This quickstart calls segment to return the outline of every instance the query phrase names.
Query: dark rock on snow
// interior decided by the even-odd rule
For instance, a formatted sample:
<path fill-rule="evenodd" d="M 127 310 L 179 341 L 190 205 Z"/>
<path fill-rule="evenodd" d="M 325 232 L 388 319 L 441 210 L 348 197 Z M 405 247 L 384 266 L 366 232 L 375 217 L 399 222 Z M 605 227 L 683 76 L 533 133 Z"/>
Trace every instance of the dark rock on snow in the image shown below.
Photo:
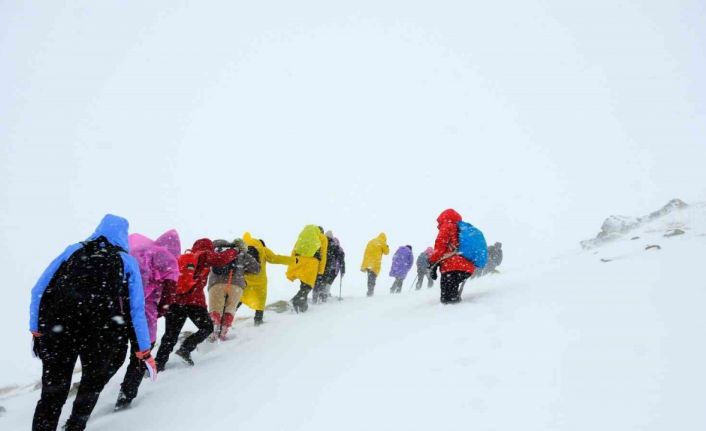
<path fill-rule="evenodd" d="M 672 237 L 682 235 L 686 232 L 680 229 L 674 229 L 664 235 L 666 237 Z"/>

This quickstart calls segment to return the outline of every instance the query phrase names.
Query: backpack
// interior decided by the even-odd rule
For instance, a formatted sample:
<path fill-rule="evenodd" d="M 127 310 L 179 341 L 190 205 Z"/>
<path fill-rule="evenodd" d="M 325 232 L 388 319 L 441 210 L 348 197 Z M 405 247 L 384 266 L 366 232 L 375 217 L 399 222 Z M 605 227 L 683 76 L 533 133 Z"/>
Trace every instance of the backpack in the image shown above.
<path fill-rule="evenodd" d="M 220 276 L 225 276 L 236 271 L 236 267 L 237 257 L 226 265 L 218 266 L 213 266 L 210 268 L 213 274 Z M 226 241 L 219 240 L 217 240 L 214 243 L 216 252 L 221 253 L 227 249 L 234 249 L 233 244 Z M 217 243 L 223 241 L 222 245 Z"/>
<path fill-rule="evenodd" d="M 39 321 L 40 331 L 52 330 L 56 333 L 66 326 L 69 319 L 77 320 L 79 326 L 109 325 L 111 321 L 120 324 L 125 324 L 124 317 L 129 317 L 129 295 L 121 253 L 126 253 L 123 249 L 109 242 L 105 237 L 101 236 L 91 241 L 83 242 L 82 247 L 75 251 L 59 268 L 43 293 L 40 304 Z"/>
<path fill-rule="evenodd" d="M 257 248 L 252 246 L 248 246 L 247 251 L 247 253 L 251 255 L 259 264 L 260 262 L 260 254 Z"/>
<path fill-rule="evenodd" d="M 216 267 L 216 266 L 211 267 L 211 270 L 214 274 L 219 276 L 223 276 L 227 275 L 232 272 L 235 272 L 236 266 L 236 260 L 238 259 L 234 260 L 228 264 L 221 266 Z"/>
<path fill-rule="evenodd" d="M 314 257 L 321 247 L 320 230 L 316 225 L 307 225 L 300 234 L 294 247 L 294 253 L 299 256 L 310 257 Z"/>
<path fill-rule="evenodd" d="M 208 267 L 201 262 L 206 251 L 200 251 L 195 253 L 188 249 L 185 253 L 180 256 L 178 260 L 179 274 L 176 290 L 176 294 L 183 294 L 187 293 L 193 289 L 201 278 L 207 276 Z"/>
<path fill-rule="evenodd" d="M 488 248 L 483 233 L 478 229 L 469 223 L 463 221 L 459 221 L 458 226 L 459 246 L 457 251 L 459 255 L 472 262 L 477 268 L 483 268 L 486 266 L 488 258 Z"/>

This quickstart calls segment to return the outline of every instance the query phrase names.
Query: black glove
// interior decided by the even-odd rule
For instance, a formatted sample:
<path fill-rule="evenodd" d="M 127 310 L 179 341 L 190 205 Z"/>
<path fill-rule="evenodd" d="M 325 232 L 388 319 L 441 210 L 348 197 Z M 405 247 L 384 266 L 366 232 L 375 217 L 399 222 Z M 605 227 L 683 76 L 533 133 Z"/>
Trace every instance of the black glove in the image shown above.
<path fill-rule="evenodd" d="M 39 336 L 33 336 L 32 349 L 33 356 L 36 358 L 41 359 L 40 338 Z"/>
<path fill-rule="evenodd" d="M 437 270 L 439 265 L 437 264 L 432 264 L 429 268 L 429 275 L 432 280 L 437 280 L 438 276 Z"/>

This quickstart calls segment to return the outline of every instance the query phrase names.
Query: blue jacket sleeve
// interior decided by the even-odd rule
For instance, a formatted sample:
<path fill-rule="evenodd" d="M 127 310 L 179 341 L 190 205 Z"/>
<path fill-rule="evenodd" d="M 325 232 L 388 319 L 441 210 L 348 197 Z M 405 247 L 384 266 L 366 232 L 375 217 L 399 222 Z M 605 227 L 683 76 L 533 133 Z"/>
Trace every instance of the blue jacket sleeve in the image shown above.
<path fill-rule="evenodd" d="M 142 351 L 150 349 L 151 343 L 145 312 L 145 303 L 144 292 L 139 267 L 134 258 L 125 253 L 121 253 L 125 270 L 125 274 L 128 284 L 131 318 L 134 331 L 137 339 L 139 350 Z"/>
<path fill-rule="evenodd" d="M 29 330 L 37 333 L 39 324 L 39 310 L 42 296 L 58 269 L 74 252 L 81 248 L 81 242 L 67 247 L 61 255 L 52 261 L 42 274 L 33 288 L 31 292 L 30 317 L 30 321 Z"/>

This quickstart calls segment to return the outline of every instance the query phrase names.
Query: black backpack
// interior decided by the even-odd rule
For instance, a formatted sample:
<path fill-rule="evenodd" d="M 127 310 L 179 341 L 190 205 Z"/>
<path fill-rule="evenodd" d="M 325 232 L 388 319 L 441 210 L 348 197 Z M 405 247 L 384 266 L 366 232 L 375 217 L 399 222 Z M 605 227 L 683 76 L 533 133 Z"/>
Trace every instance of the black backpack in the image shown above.
<path fill-rule="evenodd" d="M 129 293 L 124 274 L 125 270 L 121 254 L 123 249 L 110 243 L 105 237 L 102 236 L 94 240 L 82 243 L 82 247 L 76 251 L 61 265 L 48 285 L 41 299 L 39 314 L 39 330 L 44 333 L 49 332 L 60 333 L 65 329 L 78 328 L 87 325 L 102 327 L 115 324 L 124 325 L 129 317 Z"/>
<path fill-rule="evenodd" d="M 224 276 L 227 275 L 232 272 L 234 273 L 236 268 L 236 263 L 234 262 L 238 259 L 236 258 L 235 260 L 228 264 L 223 266 L 217 267 L 215 266 L 211 267 L 212 272 L 216 275 L 220 276 Z"/>
<path fill-rule="evenodd" d="M 256 247 L 250 246 L 248 246 L 247 251 L 247 253 L 251 255 L 259 264 L 260 262 L 260 254 Z"/>

